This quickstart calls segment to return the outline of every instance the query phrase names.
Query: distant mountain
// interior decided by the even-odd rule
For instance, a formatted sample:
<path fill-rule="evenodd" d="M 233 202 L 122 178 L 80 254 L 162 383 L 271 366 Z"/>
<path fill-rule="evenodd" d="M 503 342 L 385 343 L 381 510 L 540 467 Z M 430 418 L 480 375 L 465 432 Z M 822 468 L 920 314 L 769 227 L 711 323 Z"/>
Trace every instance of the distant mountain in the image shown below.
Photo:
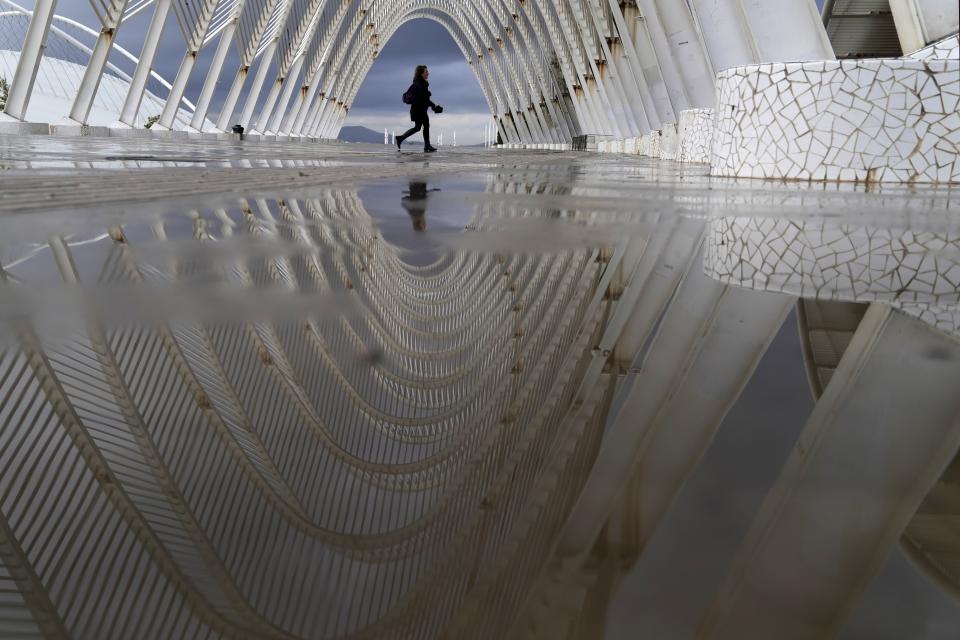
<path fill-rule="evenodd" d="M 378 132 L 363 126 L 343 126 L 337 139 L 347 142 L 376 143 L 383 144 L 384 137 L 382 132 Z"/>

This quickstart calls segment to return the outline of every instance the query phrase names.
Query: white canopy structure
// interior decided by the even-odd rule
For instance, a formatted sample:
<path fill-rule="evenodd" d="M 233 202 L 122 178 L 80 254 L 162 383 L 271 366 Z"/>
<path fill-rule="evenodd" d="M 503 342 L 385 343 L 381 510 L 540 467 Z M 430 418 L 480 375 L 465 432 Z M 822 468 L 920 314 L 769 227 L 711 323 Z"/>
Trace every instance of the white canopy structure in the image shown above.
<path fill-rule="evenodd" d="M 627 139 L 677 124 L 682 111 L 715 106 L 715 74 L 728 68 L 765 62 L 831 60 L 834 53 L 813 0 L 766 0 L 762 3 L 737 0 L 549 0 L 529 1 L 507 0 L 365 0 L 91 0 L 101 24 L 90 25 L 97 38 L 75 62 L 86 68 L 81 82 L 72 88 L 72 106 L 61 114 L 83 125 L 96 121 L 95 97 L 116 56 L 115 34 L 126 21 L 146 10 L 154 13 L 140 52 L 122 107 L 115 112 L 118 125 L 138 125 L 151 67 L 163 32 L 180 27 L 184 42 L 183 60 L 172 86 L 164 93 L 159 126 L 172 129 L 213 130 L 204 120 L 210 112 L 217 113 L 216 129 L 224 130 L 234 123 L 267 134 L 335 138 L 369 68 L 398 27 L 411 19 L 432 19 L 449 30 L 477 77 L 504 143 L 567 143 L 580 133 Z M 57 0 L 39 0 L 21 43 L 23 54 L 13 78 L 6 116 L 29 121 L 35 83 L 43 84 L 43 43 L 62 26 L 54 16 Z M 898 32 L 922 46 L 956 30 L 956 11 L 935 0 L 894 0 L 912 18 L 898 21 Z M 178 118 L 196 59 L 213 49 L 210 65 L 189 124 Z M 231 89 L 218 105 L 213 102 L 216 83 L 228 83 Z"/>
<path fill-rule="evenodd" d="M 56 122 L 69 112 L 81 87 L 98 33 L 90 27 L 65 17 L 54 15 L 46 41 L 44 53 L 36 72 L 31 100 L 25 113 L 25 119 L 31 122 Z M 130 75 L 139 59 L 121 47 L 116 46 L 114 55 L 104 69 L 98 90 L 88 113 L 86 124 L 104 127 L 114 123 L 130 88 Z M 10 82 L 15 76 L 20 60 L 22 42 L 30 24 L 32 12 L 9 0 L 0 0 L 0 76 Z M 171 85 L 155 72 L 151 72 L 151 90 L 145 90 L 140 108 L 133 121 L 136 125 L 143 126 L 151 116 L 160 115 L 165 102 L 155 94 L 166 95 Z M 177 112 L 176 123 L 185 127 L 193 116 L 194 106 L 184 99 Z"/>

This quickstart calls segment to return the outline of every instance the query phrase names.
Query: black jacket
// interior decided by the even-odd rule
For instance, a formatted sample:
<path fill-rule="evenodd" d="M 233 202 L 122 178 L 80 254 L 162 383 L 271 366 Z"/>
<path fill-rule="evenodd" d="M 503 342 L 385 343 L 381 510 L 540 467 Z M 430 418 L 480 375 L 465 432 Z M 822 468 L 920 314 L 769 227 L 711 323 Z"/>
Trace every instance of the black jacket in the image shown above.
<path fill-rule="evenodd" d="M 428 120 L 427 109 L 436 105 L 430 100 L 431 93 L 428 82 L 421 77 L 414 80 L 411 86 L 411 91 L 413 99 L 410 106 L 410 117 L 413 122 Z"/>

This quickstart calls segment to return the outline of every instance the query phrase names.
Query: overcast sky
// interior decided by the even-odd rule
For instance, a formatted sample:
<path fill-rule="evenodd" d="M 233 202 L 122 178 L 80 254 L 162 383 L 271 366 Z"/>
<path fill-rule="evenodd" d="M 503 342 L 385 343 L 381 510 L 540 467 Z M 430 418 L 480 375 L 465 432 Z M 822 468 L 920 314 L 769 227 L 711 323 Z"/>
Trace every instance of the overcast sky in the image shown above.
<path fill-rule="evenodd" d="M 459 48 L 443 27 L 430 20 L 415 20 L 402 26 L 383 49 L 359 91 L 347 123 L 366 126 L 379 131 L 386 127 L 400 132 L 410 126 L 408 107 L 402 103 L 401 96 L 411 82 L 414 68 L 418 64 L 426 64 L 430 69 L 430 84 L 434 102 L 444 107 L 444 114 L 430 117 L 434 139 L 443 131 L 445 144 L 452 142 L 452 131 L 457 130 L 458 144 L 472 144 L 483 142 L 483 128 L 490 118 L 488 106 L 477 80 Z"/>
<path fill-rule="evenodd" d="M 489 118 L 487 103 L 471 69 L 453 40 L 442 26 L 430 20 L 414 20 L 402 26 L 385 46 L 361 87 L 345 124 L 366 126 L 378 131 L 388 128 L 399 132 L 410 126 L 408 107 L 402 104 L 400 97 L 409 85 L 415 64 L 427 64 L 431 69 L 431 88 L 435 102 L 444 106 L 445 113 L 431 118 L 435 138 L 444 132 L 444 143 L 452 143 L 452 133 L 456 129 L 460 145 L 483 142 L 483 129 Z M 169 81 L 173 81 L 185 50 L 183 37 L 171 10 L 154 67 L 157 72 Z M 138 56 L 153 11 L 148 9 L 123 25 L 118 34 L 117 43 Z M 98 23 L 88 0 L 58 0 L 57 13 L 94 27 Z M 196 103 L 215 47 L 212 43 L 201 52 L 186 94 L 186 98 Z M 229 88 L 232 76 L 228 70 L 237 68 L 233 47 L 211 106 L 212 114 L 216 114 Z M 33 0 L 14 0 L 23 6 L 32 8 Z"/>

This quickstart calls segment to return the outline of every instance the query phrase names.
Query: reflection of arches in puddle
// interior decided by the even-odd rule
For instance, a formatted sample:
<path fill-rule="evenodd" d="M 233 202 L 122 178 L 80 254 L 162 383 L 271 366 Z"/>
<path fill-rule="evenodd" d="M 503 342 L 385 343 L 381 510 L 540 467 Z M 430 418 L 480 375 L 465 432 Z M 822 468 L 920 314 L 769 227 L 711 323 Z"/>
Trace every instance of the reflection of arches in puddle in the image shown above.
<path fill-rule="evenodd" d="M 13 335 L 7 351 L 38 362 L 44 379 L 61 381 L 52 400 L 67 409 L 86 452 L 102 451 L 104 460 L 87 457 L 93 480 L 75 483 L 82 497 L 99 495 L 113 486 L 131 487 L 126 494 L 113 492 L 138 545 L 144 547 L 191 614 L 229 635 L 281 635 L 275 624 L 294 635 L 333 635 L 361 628 L 396 606 L 387 619 L 407 620 L 435 604 L 435 592 L 462 593 L 463 574 L 446 570 L 446 558 L 464 556 L 481 537 L 489 550 L 507 543 L 513 523 L 543 464 L 565 470 L 569 456 L 591 448 L 579 445 L 586 431 L 598 433 L 606 385 L 583 367 L 608 320 L 602 260 L 589 248 L 541 256 L 448 251 L 445 259 L 422 267 L 407 265 L 379 235 L 355 191 L 329 191 L 311 199 L 247 200 L 239 208 L 197 209 L 173 222 L 142 220 L 97 237 L 93 243 L 57 241 L 10 268 L 28 285 L 39 261 L 53 261 L 65 279 L 90 279 L 93 287 L 130 286 L 132 296 L 98 296 L 97 316 L 58 343 L 56 356 L 45 361 L 39 341 Z M 231 284 L 230 297 L 203 308 L 203 297 L 184 295 L 179 305 L 167 295 L 148 326 L 111 325 L 110 315 L 124 305 L 144 305 L 153 286 L 170 293 L 198 291 L 197 278 Z M 303 595 L 302 571 L 292 569 L 289 552 L 312 574 L 308 598 L 323 602 L 339 576 L 351 576 L 351 589 L 317 611 L 306 614 L 292 605 Z M 256 512 L 258 525 L 218 528 L 202 505 L 212 495 L 223 495 L 232 518 Z M 336 611 L 372 601 L 385 585 L 394 585 L 368 620 L 343 627 Z M 278 309 L 265 294 L 288 291 L 317 296 L 298 309 Z M 107 565 L 112 550 L 92 538 L 81 538 L 75 548 Z M 331 291 L 350 296 L 353 315 L 326 317 Z M 66 479 L 60 465 L 37 469 L 52 484 Z M 3 392 L 41 394 L 36 384 L 8 386 L 0 379 Z M 36 525 L 44 532 L 72 514 L 62 510 Z M 587 409 L 574 408 L 571 399 L 580 384 L 585 384 Z M 137 569 L 150 561 L 122 566 L 133 585 L 144 579 Z M 216 587 L 221 584 L 232 611 L 224 617 L 211 603 L 223 600 Z M 124 449 L 110 444 L 128 428 L 138 436 Z M 420 584 L 409 581 L 410 557 L 417 557 Z M 20 514 L 4 514 L 13 531 L 21 531 Z M 257 562 L 264 549 L 278 549 L 272 563 Z M 147 467 L 126 465 L 128 454 L 146 458 Z M 179 464 L 169 457 L 189 449 L 191 463 Z M 153 535 L 156 523 L 143 513 L 163 518 L 163 536 Z M 191 550 L 189 556 L 167 553 L 170 543 Z M 88 422 L 95 414 L 111 421 L 105 428 Z M 97 260 L 100 265 L 78 272 L 74 265 Z M 234 581 L 240 571 L 253 572 L 254 580 Z M 267 618 L 262 604 L 284 614 Z M 128 610 L 114 606 L 110 614 L 122 618 Z M 485 495 L 490 505 L 479 511 L 474 507 Z M 243 550 L 228 559 L 224 548 Z M 80 377 L 79 361 L 90 369 Z"/>
<path fill-rule="evenodd" d="M 659 330 L 675 332 L 698 323 L 699 287 L 713 286 L 721 304 L 715 354 L 725 371 L 745 340 L 763 341 L 739 325 L 737 313 L 765 296 L 707 280 L 695 255 L 705 226 L 712 234 L 715 221 L 675 215 L 680 207 L 707 209 L 716 201 L 736 202 L 733 192 L 674 192 L 656 201 L 655 214 L 614 203 L 600 189 L 552 188 L 550 173 L 530 171 L 511 183 L 509 172 L 473 203 L 463 238 L 480 238 L 425 266 L 410 265 L 378 232 L 378 224 L 356 191 L 334 189 L 304 197 L 250 200 L 235 208 L 202 208 L 165 224 L 143 219 L 65 248 L 87 276 L 105 275 L 122 282 L 137 275 L 158 285 L 177 282 L 190 286 L 220 278 L 236 285 L 239 295 L 196 323 L 174 321 L 175 304 L 158 305 L 156 322 L 172 326 L 167 333 L 153 325 L 135 331 L 106 325 L 99 345 L 68 345 L 49 354 L 47 380 L 62 380 L 58 406 L 78 409 L 79 430 L 101 447 L 117 477 L 92 475 L 92 488 L 137 485 L 121 508 L 132 518 L 159 504 L 177 544 L 198 550 L 190 563 L 163 554 L 167 540 L 138 538 L 131 544 L 160 546 L 142 565 L 154 561 L 200 620 L 214 619 L 208 603 L 223 601 L 215 589 L 238 573 L 250 576 L 229 592 L 228 633 L 242 627 L 269 635 L 272 623 L 295 635 L 342 635 L 365 627 L 371 636 L 401 636 L 412 619 L 441 625 L 465 612 L 470 584 L 498 590 L 512 584 L 525 593 L 529 585 L 520 558 L 545 567 L 544 547 L 514 533 L 522 529 L 538 534 L 537 510 L 556 509 L 558 523 L 585 481 L 602 428 L 614 363 L 605 360 L 629 343 L 610 350 L 604 334 L 621 319 L 631 332 L 649 308 L 670 312 L 672 288 L 657 283 L 682 269 L 686 274 L 676 288 L 682 299 Z M 140 410 L 146 427 L 127 448 L 152 463 L 128 473 L 124 453 L 106 440 L 124 434 L 125 415 L 113 406 L 111 380 L 129 383 L 128 411 Z M 426 215 L 428 184 L 390 184 L 389 216 L 412 234 L 407 216 Z M 232 517 L 255 512 L 258 526 L 214 527 L 199 503 L 216 491 Z M 43 347 L 15 335 L 0 363 L 44 367 Z M 627 259 L 649 254 L 650 280 L 622 288 L 611 280 Z M 94 383 L 115 424 L 106 435 L 86 423 L 94 408 L 82 385 Z M 48 250 L 18 255 L 11 274 L 31 285 L 30 261 L 51 259 Z M 262 291 L 316 295 L 298 309 L 273 306 Z M 630 252 L 600 251 L 612 228 L 620 239 L 641 241 Z M 341 622 L 338 611 L 380 601 L 367 618 Z M 353 315 L 325 314 L 334 292 L 349 298 Z M 669 340 L 652 340 L 653 364 L 670 361 Z M 166 492 L 149 492 L 160 463 L 168 464 Z M 112 354 L 120 369 L 104 383 L 95 373 Z M 44 480 L 62 481 L 60 465 L 37 465 Z M 73 374 L 69 358 L 84 358 L 91 381 Z M 95 539 L 84 538 L 75 546 L 107 558 Z M 695 384 L 677 410 L 703 402 Z M 701 380 L 715 385 L 717 368 L 704 361 Z M 308 614 L 288 603 L 327 600 Z M 649 393 L 668 380 L 650 369 Z M 452 190 L 429 202 L 433 237 L 435 208 Z M 189 451 L 189 463 L 171 464 L 176 451 Z M 153 521 L 132 521 L 129 528 L 149 532 Z M 662 423 L 665 438 L 686 421 Z M 136 567 L 124 565 L 132 585 L 141 579 Z M 184 409 L 185 420 L 174 425 L 171 407 Z M 193 518 L 203 532 L 217 531 L 205 539 L 183 518 Z M 548 489 L 559 485 L 572 488 L 559 498 Z M 717 256 L 708 234 L 708 267 Z M 651 296 L 649 306 L 634 306 L 638 295 Z M 140 304 L 130 296 L 103 304 Z M 761 207 L 776 200 L 760 193 Z M 754 236 L 738 230 L 734 242 Z M 769 309 L 771 327 L 781 310 Z M 437 592 L 453 595 L 438 604 Z M 205 304 L 193 296 L 185 306 Z M 471 571 L 458 571 L 466 557 Z M 327 586 L 344 588 L 331 597 Z M 734 251 L 730 239 L 718 246 Z"/>

